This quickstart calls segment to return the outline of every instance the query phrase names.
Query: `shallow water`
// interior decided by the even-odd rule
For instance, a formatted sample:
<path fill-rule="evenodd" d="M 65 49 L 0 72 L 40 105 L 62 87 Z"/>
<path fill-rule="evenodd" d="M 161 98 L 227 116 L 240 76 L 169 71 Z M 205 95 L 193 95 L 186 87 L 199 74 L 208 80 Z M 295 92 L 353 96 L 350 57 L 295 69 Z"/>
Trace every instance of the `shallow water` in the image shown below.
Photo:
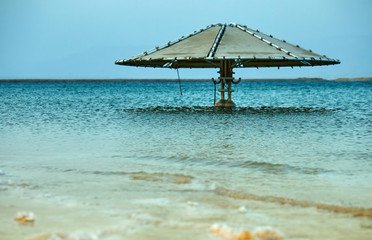
<path fill-rule="evenodd" d="M 372 84 L 367 82 L 243 82 L 234 87 L 233 99 L 238 107 L 233 109 L 217 109 L 213 107 L 213 83 L 182 82 L 183 96 L 179 94 L 178 83 L 153 82 L 101 83 L 71 83 L 0 83 L 0 170 L 1 196 L 36 201 L 51 204 L 51 209 L 67 207 L 66 213 L 94 208 L 94 217 L 103 219 L 107 226 L 90 221 L 84 226 L 78 225 L 79 214 L 71 214 L 67 222 L 76 222 L 75 227 L 68 228 L 62 217 L 56 218 L 53 227 L 47 221 L 51 216 L 39 209 L 45 224 L 35 222 L 35 226 L 14 235 L 11 228 L 0 231 L 8 240 L 13 236 L 29 237 L 44 233 L 63 232 L 67 233 L 100 231 L 122 239 L 136 239 L 171 238 L 176 235 L 181 239 L 221 239 L 208 230 L 214 223 L 225 224 L 233 229 L 254 229 L 268 226 L 288 239 L 337 239 L 346 236 L 367 240 L 372 231 Z M 244 213 L 237 211 L 242 205 L 247 209 Z M 8 203 L 4 200 L 0 205 L 5 209 Z"/>

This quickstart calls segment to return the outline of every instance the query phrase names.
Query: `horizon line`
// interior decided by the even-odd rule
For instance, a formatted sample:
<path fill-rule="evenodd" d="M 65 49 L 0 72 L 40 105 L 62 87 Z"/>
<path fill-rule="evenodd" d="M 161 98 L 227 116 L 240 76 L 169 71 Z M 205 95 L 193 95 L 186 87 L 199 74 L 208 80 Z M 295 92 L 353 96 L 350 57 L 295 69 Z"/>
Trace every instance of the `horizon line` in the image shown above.
<path fill-rule="evenodd" d="M 44 78 L 9 78 L 5 79 L 0 79 L 0 82 L 176 82 L 180 81 L 185 82 L 208 82 L 212 79 L 200 78 L 201 79 L 193 78 L 182 79 L 172 78 L 50 78 L 52 79 Z M 247 82 L 264 81 L 268 82 L 301 81 L 344 81 L 342 82 L 349 81 L 372 81 L 372 77 L 341 78 L 333 79 L 328 79 L 312 77 L 301 77 L 297 78 L 261 78 L 245 79 L 241 79 L 242 82 Z"/>

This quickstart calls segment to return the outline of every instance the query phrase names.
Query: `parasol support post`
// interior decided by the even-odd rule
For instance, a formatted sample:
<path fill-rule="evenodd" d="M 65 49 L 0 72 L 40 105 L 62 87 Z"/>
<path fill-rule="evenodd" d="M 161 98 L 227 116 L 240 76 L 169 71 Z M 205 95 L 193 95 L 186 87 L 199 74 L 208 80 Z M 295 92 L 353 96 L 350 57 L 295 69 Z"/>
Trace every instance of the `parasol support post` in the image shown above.
<path fill-rule="evenodd" d="M 220 75 L 219 79 L 221 86 L 222 87 L 218 90 L 221 94 L 221 99 L 213 106 L 220 107 L 235 107 L 235 103 L 232 100 L 232 92 L 234 92 L 235 91 L 231 89 L 231 84 L 236 82 L 234 82 L 232 67 L 230 60 L 223 60 L 221 64 L 220 71 L 219 70 Z M 227 93 L 227 99 L 225 99 L 225 93 Z"/>

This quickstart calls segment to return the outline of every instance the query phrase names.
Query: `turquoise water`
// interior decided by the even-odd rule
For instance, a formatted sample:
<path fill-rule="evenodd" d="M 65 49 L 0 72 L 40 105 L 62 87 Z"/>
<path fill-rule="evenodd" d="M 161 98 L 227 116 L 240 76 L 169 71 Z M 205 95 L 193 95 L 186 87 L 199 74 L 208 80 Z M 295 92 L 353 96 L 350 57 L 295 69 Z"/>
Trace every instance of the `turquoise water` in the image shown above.
<path fill-rule="evenodd" d="M 127 205 L 153 216 L 160 199 L 164 199 L 164 207 L 172 202 L 204 202 L 205 206 L 224 199 L 231 204 L 238 207 L 246 201 L 253 201 L 262 204 L 249 210 L 259 212 L 271 204 L 290 207 L 289 213 L 303 220 L 309 214 L 302 211 L 323 211 L 334 216 L 347 215 L 345 222 L 354 221 L 355 211 L 368 216 L 372 203 L 372 83 L 366 82 L 242 82 L 234 87 L 233 99 L 237 108 L 222 110 L 213 107 L 213 84 L 209 82 L 182 82 L 182 97 L 177 82 L 123 82 L 119 83 L 81 82 L 48 83 L 0 83 L 0 164 L 2 189 L 16 188 L 27 192 L 27 196 L 53 196 L 56 202 L 62 198 L 79 203 L 99 204 L 101 209 L 126 209 L 118 201 L 129 201 Z M 294 222 L 273 221 L 267 222 L 262 218 L 260 224 L 276 227 L 289 239 L 297 239 L 289 226 Z M 305 239 L 312 239 L 307 228 L 297 227 Z M 252 227 L 260 227 L 253 221 L 245 218 L 244 223 Z M 333 238 L 324 231 L 319 230 L 320 237 Z M 148 199 L 145 206 L 132 204 Z M 198 221 L 189 220 L 195 231 Z M 226 208 L 222 207 L 221 216 L 226 215 Z M 218 222 L 229 223 L 221 217 Z M 216 219 L 212 219 L 207 223 L 212 225 Z M 209 216 L 208 207 L 203 210 Z"/>

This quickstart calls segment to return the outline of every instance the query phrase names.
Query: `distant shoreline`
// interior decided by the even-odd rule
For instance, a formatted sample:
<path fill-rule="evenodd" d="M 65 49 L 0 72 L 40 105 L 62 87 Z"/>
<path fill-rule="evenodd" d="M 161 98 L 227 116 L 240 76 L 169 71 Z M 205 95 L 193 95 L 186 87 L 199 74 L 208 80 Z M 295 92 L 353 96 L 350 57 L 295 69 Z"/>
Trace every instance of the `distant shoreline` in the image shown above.
<path fill-rule="evenodd" d="M 178 82 L 178 79 L 0 79 L 0 82 L 58 82 Z M 364 81 L 362 82 L 372 81 L 372 77 L 367 78 L 340 78 L 329 80 L 321 78 L 308 78 L 276 79 L 242 79 L 241 82 L 305 82 L 303 81 L 314 82 L 359 82 Z M 182 82 L 207 82 L 212 81 L 209 79 L 181 79 Z"/>

